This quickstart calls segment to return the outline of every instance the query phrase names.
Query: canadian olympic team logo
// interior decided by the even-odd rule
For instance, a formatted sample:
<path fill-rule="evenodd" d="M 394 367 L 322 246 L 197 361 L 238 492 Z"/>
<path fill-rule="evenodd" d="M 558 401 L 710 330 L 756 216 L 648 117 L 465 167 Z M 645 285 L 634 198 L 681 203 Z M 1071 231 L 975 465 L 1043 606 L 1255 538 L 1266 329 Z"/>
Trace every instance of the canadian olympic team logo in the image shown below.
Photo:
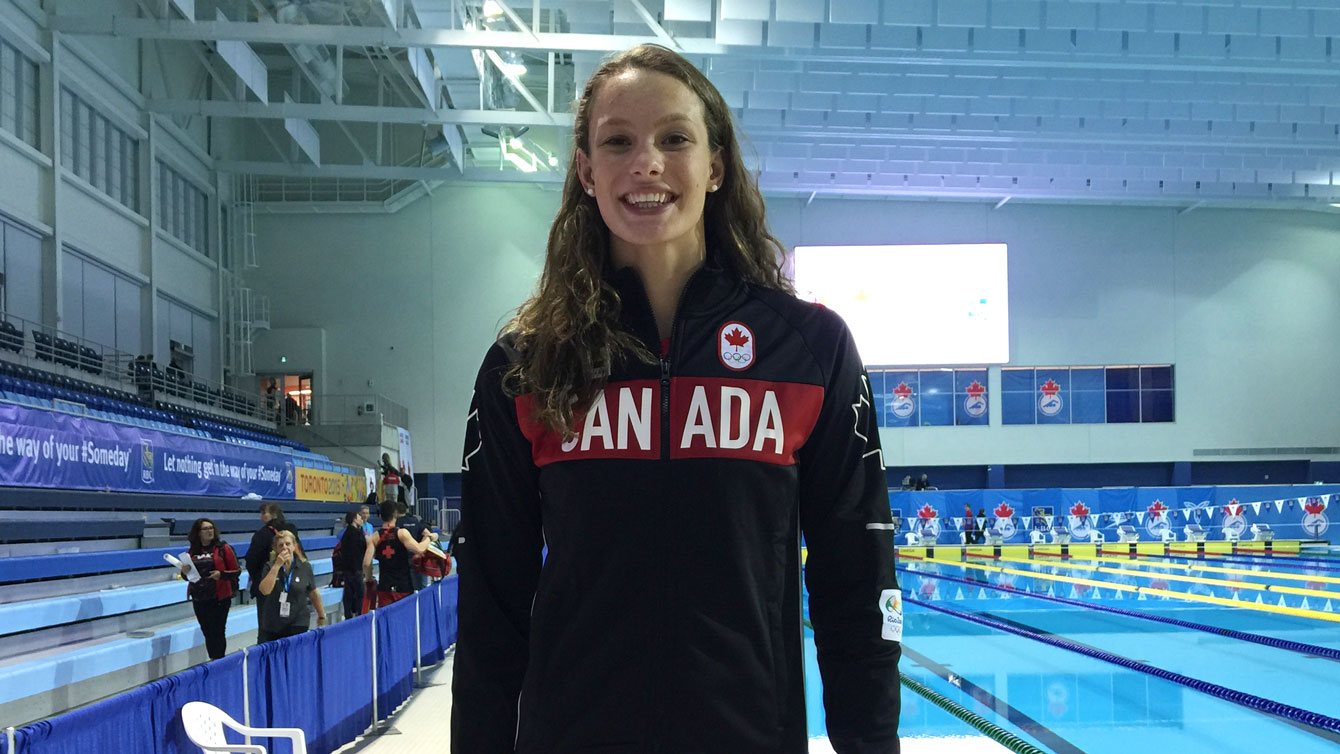
<path fill-rule="evenodd" d="M 1016 534 L 1017 529 L 1013 518 L 1015 511 L 1007 502 L 1002 502 L 992 511 L 996 518 L 993 529 L 1003 539 L 1008 540 Z"/>
<path fill-rule="evenodd" d="M 1244 508 L 1236 499 L 1232 499 L 1224 508 L 1225 518 L 1221 526 L 1223 532 L 1226 536 L 1230 534 L 1240 538 L 1247 528 L 1247 524 L 1243 515 Z"/>
<path fill-rule="evenodd" d="M 964 409 L 966 414 L 971 417 L 976 418 L 983 416 L 987 410 L 987 402 L 985 396 L 986 388 L 975 380 L 965 390 L 967 396 L 964 401 Z"/>
<path fill-rule="evenodd" d="M 893 400 L 891 408 L 895 416 L 901 419 L 905 419 L 911 416 L 915 409 L 915 405 L 912 399 L 913 391 L 905 382 L 901 382 L 893 391 Z"/>
<path fill-rule="evenodd" d="M 1303 507 L 1305 512 L 1302 522 L 1302 529 L 1313 538 L 1319 538 L 1329 529 L 1329 523 L 1325 514 L 1326 504 L 1320 497 L 1309 497 Z"/>
<path fill-rule="evenodd" d="M 1055 416 L 1062 410 L 1063 400 L 1059 394 L 1061 387 L 1050 378 L 1048 381 L 1039 387 L 1040 393 L 1038 408 L 1040 412 L 1047 416 Z"/>
<path fill-rule="evenodd" d="M 742 371 L 748 368 L 755 362 L 755 345 L 753 333 L 747 326 L 741 323 L 732 321 L 726 323 L 720 328 L 718 336 L 719 354 L 720 361 L 725 367 L 734 371 Z"/>

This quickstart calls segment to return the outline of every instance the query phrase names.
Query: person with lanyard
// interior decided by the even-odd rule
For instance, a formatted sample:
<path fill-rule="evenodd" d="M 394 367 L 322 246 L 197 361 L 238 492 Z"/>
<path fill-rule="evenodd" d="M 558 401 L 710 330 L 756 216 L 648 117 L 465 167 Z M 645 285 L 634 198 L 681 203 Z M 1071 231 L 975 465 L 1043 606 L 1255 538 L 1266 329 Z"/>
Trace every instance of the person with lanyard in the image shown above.
<path fill-rule="evenodd" d="M 188 586 L 188 596 L 204 636 L 207 653 L 211 660 L 219 659 L 226 655 L 226 625 L 234 590 L 234 580 L 241 570 L 235 553 L 230 545 L 218 537 L 216 525 L 209 518 L 199 518 L 193 524 L 188 534 L 189 549 L 188 554 L 201 578 Z M 182 574 L 187 575 L 191 568 L 183 563 Z"/>
<path fill-rule="evenodd" d="M 368 537 L 368 548 L 364 555 L 364 571 L 368 570 L 374 557 L 378 560 L 379 570 L 375 606 L 379 608 L 389 605 L 412 594 L 416 590 L 410 556 L 423 553 L 436 536 L 425 526 L 418 540 L 405 528 L 398 525 L 399 512 L 397 503 L 389 500 L 381 503 L 379 513 L 383 524 L 377 537 Z"/>
<path fill-rule="evenodd" d="M 462 516 L 469 524 L 469 546 L 460 548 L 458 638 L 453 671 L 452 751 L 457 754 L 575 752 L 710 752 L 800 754 L 808 751 L 801 577 L 807 588 L 830 740 L 836 754 L 898 754 L 902 601 L 895 573 L 894 530 L 871 390 L 854 339 L 839 314 L 797 298 L 782 268 L 786 251 L 767 227 L 763 198 L 741 156 L 728 103 L 694 64 L 664 46 L 642 45 L 606 60 L 591 74 L 577 103 L 568 168 L 538 285 L 482 361 L 466 418 L 462 480 Z M 809 552 L 802 571 L 801 536 Z"/>
<path fill-rule="evenodd" d="M 318 628 L 325 625 L 327 617 L 310 564 L 298 548 L 295 536 L 289 530 L 281 530 L 274 535 L 272 559 L 259 585 L 261 597 L 258 607 L 258 644 L 302 633 L 309 629 L 311 608 L 316 610 Z"/>

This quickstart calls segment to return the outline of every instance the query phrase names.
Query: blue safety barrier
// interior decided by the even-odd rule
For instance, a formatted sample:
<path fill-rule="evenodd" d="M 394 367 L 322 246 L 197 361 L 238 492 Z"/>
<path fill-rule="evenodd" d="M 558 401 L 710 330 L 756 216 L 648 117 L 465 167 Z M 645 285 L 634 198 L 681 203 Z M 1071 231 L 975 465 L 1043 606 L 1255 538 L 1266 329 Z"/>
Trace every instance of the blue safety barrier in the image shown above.
<path fill-rule="evenodd" d="M 1208 625 L 1144 612 L 1113 607 L 1056 596 L 1035 593 L 1005 584 L 993 584 L 978 580 L 911 570 L 903 567 L 896 567 L 896 571 L 904 573 L 1015 594 L 1026 597 L 1133 618 L 1171 625 L 1294 652 L 1340 660 L 1340 650 L 1304 643 Z"/>
<path fill-rule="evenodd" d="M 1007 624 L 978 615 L 962 612 L 909 597 L 905 593 L 904 600 L 908 603 L 946 614 L 962 620 L 1043 643 L 1163 679 L 1244 707 L 1335 733 L 1340 733 L 1340 719 L 1177 673 L 1055 636 Z"/>
<path fill-rule="evenodd" d="M 456 579 L 455 575 L 373 614 L 245 650 L 16 731 L 16 750 L 0 749 L 0 754 L 64 754 L 71 751 L 131 751 L 141 754 L 184 754 L 199 751 L 186 740 L 179 713 L 186 701 L 201 700 L 216 705 L 236 719 L 260 727 L 297 727 L 303 729 L 310 754 L 329 754 L 392 713 L 412 689 L 415 658 L 425 656 L 425 647 L 416 645 L 416 625 L 422 642 L 425 615 L 445 630 L 439 637 L 443 647 L 455 644 Z M 284 739 L 259 740 L 273 754 L 288 754 Z M 373 674 L 374 629 L 377 658 L 376 679 Z M 244 710 L 243 688 L 250 702 Z"/>

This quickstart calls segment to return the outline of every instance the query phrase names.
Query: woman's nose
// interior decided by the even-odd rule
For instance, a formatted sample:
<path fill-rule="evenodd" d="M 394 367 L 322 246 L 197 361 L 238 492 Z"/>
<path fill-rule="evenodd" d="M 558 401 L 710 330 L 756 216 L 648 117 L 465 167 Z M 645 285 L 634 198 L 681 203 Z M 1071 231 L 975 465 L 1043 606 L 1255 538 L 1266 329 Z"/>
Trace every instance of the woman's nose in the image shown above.
<path fill-rule="evenodd" d="M 654 176 L 660 175 L 664 166 L 663 156 L 660 149 L 653 145 L 644 145 L 634 154 L 633 169 L 634 174 Z"/>

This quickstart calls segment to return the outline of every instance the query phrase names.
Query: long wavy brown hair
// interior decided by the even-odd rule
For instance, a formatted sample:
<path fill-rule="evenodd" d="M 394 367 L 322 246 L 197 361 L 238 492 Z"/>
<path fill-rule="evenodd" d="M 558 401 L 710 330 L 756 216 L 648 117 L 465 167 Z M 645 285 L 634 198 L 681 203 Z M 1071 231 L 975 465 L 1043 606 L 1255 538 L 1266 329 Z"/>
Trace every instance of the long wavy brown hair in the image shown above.
<path fill-rule="evenodd" d="M 603 82 L 628 70 L 646 70 L 670 76 L 685 85 L 701 100 L 710 149 L 720 151 L 725 170 L 720 190 L 707 195 L 704 211 L 704 233 L 708 258 L 740 280 L 753 285 L 794 292 L 782 269 L 785 248 L 767 228 L 765 206 L 755 179 L 744 167 L 729 108 L 715 86 L 689 61 L 667 48 L 647 43 L 607 59 L 588 80 L 576 107 L 573 147 L 559 209 L 549 235 L 545 266 L 536 291 L 502 331 L 510 335 L 519 357 L 504 376 L 504 388 L 512 394 L 531 393 L 535 399 L 535 418 L 567 440 L 574 436 L 575 416 L 582 414 L 605 385 L 613 367 L 631 357 L 653 364 L 656 359 L 637 337 L 619 328 L 620 296 L 606 278 L 611 265 L 609 231 L 594 198 L 587 195 L 579 179 L 575 151 L 588 152 L 591 109 Z"/>

